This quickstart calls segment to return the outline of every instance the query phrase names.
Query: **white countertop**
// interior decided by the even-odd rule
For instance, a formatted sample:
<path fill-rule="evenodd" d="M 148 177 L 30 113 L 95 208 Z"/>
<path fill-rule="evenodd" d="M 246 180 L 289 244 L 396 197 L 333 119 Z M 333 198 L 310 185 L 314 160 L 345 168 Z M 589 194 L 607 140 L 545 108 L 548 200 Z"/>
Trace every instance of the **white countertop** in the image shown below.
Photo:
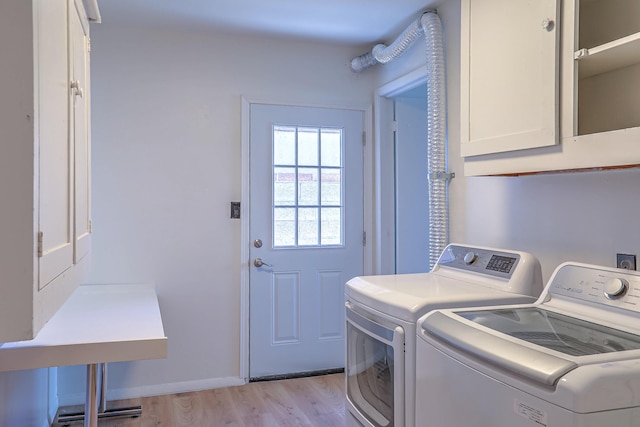
<path fill-rule="evenodd" d="M 90 364 L 149 359 L 167 358 L 167 339 L 164 333 L 157 297 L 153 286 L 144 284 L 115 285 L 81 285 L 42 329 L 33 340 L 0 344 L 0 371 L 8 371 L 70 365 Z"/>

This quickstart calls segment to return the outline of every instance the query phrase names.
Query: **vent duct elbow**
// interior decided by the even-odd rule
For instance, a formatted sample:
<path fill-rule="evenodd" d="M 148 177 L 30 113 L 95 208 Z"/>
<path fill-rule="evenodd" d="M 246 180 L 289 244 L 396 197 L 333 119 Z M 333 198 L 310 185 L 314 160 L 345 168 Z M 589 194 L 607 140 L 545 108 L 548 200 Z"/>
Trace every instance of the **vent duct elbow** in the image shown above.
<path fill-rule="evenodd" d="M 388 46 L 383 44 L 379 44 L 375 45 L 372 51 L 360 56 L 353 58 L 351 62 L 351 67 L 354 72 L 360 72 L 379 63 L 385 64 L 400 56 L 425 33 L 423 19 L 426 15 L 435 14 L 435 11 L 427 11 L 419 18 L 413 21 L 403 32 L 399 37 Z"/>

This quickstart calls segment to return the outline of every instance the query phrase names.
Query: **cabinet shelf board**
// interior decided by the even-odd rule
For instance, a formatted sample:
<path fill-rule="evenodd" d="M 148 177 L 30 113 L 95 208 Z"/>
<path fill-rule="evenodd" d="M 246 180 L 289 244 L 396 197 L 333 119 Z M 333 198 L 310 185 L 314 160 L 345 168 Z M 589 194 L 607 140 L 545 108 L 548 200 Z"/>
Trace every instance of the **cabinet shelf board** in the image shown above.
<path fill-rule="evenodd" d="M 579 62 L 579 74 L 581 79 L 619 69 L 635 64 L 640 63 L 640 32 L 628 36 L 587 50 L 588 54 L 580 57 L 580 51 L 576 52 L 576 58 Z"/>

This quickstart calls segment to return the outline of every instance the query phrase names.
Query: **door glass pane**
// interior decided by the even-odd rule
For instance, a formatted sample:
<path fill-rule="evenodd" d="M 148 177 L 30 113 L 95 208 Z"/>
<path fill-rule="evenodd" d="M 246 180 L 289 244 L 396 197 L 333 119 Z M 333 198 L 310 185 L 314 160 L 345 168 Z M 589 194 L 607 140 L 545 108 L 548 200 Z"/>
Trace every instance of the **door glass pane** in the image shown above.
<path fill-rule="evenodd" d="M 319 132 L 319 128 L 298 128 L 298 164 L 306 166 L 318 166 L 318 152 Z"/>
<path fill-rule="evenodd" d="M 321 177 L 321 204 L 324 206 L 328 205 L 339 206 L 341 205 L 341 192 L 342 188 L 341 177 L 341 169 L 335 168 L 330 169 L 326 168 L 322 168 Z"/>
<path fill-rule="evenodd" d="M 341 162 L 342 152 L 341 148 L 342 130 L 340 129 L 322 129 L 321 138 L 321 166 L 342 166 Z"/>
<path fill-rule="evenodd" d="M 342 232 L 341 228 L 342 220 L 342 208 L 321 208 L 321 245 L 340 245 L 342 242 Z"/>
<path fill-rule="evenodd" d="M 298 173 L 298 180 L 299 196 L 298 204 L 306 206 L 317 206 L 318 204 L 319 189 L 318 170 L 317 168 L 299 168 Z"/>
<path fill-rule="evenodd" d="M 281 205 L 294 206 L 296 203 L 296 168 L 274 167 L 273 187 L 274 191 L 273 197 L 275 206 Z"/>
<path fill-rule="evenodd" d="M 342 149 L 343 131 L 338 129 L 273 125 L 273 247 L 315 246 L 328 246 L 343 245 L 344 226 L 343 209 L 343 183 Z"/>
<path fill-rule="evenodd" d="M 296 128 L 289 126 L 275 126 L 273 132 L 273 143 L 274 147 L 273 154 L 273 161 L 274 165 L 284 165 L 291 166 L 295 165 L 296 135 Z"/>
<path fill-rule="evenodd" d="M 298 208 L 298 220 L 299 224 L 298 231 L 298 245 L 318 245 L 318 228 L 319 223 L 318 218 L 318 208 Z"/>
<path fill-rule="evenodd" d="M 296 216 L 295 218 L 296 208 L 274 208 L 273 211 L 274 222 L 273 220 L 274 234 L 274 246 L 295 246 L 296 242 Z"/>

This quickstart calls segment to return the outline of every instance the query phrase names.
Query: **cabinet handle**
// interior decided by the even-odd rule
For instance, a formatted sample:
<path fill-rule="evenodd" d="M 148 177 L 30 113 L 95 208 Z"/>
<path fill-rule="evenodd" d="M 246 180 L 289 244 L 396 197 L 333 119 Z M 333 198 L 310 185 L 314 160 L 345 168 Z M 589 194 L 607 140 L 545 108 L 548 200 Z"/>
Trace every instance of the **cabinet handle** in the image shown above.
<path fill-rule="evenodd" d="M 553 30 L 554 25 L 554 21 L 548 18 L 546 18 L 541 22 L 542 29 L 549 31 Z"/>

